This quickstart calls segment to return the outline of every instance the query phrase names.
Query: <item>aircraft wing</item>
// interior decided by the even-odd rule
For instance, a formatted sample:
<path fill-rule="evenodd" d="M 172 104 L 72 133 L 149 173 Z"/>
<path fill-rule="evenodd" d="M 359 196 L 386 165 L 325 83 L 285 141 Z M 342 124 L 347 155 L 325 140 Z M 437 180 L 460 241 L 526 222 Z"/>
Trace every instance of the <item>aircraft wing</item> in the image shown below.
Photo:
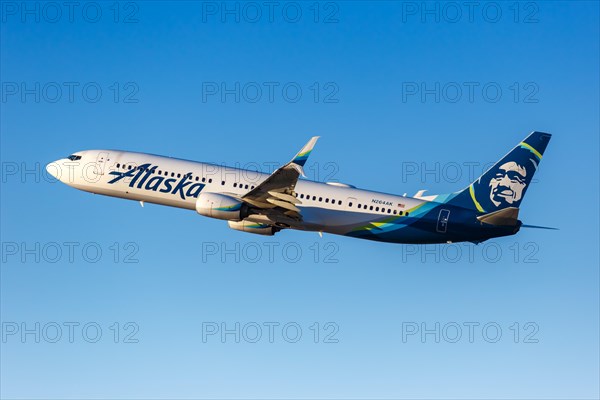
<path fill-rule="evenodd" d="M 259 209 L 264 209 L 271 220 L 291 219 L 299 222 L 302 218 L 299 209 L 295 206 L 301 203 L 299 199 L 295 197 L 294 189 L 300 175 L 305 176 L 303 168 L 319 137 L 316 136 L 311 138 L 308 142 L 296 155 L 292 160 L 272 173 L 266 180 L 243 196 L 242 200 Z"/>

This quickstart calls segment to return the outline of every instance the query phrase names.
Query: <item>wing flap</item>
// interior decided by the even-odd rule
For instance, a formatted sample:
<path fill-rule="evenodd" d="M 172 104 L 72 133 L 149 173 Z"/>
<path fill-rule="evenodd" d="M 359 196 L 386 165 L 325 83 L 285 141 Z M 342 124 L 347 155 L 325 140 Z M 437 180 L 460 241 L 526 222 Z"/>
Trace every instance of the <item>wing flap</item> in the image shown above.
<path fill-rule="evenodd" d="M 273 191 L 269 191 L 268 194 L 280 200 L 293 204 L 302 204 L 302 202 L 294 196 L 287 194 L 279 192 Z"/>
<path fill-rule="evenodd" d="M 266 200 L 270 203 L 288 210 L 293 211 L 299 214 L 300 210 L 294 205 L 288 202 L 279 200 L 273 198 L 269 198 Z"/>

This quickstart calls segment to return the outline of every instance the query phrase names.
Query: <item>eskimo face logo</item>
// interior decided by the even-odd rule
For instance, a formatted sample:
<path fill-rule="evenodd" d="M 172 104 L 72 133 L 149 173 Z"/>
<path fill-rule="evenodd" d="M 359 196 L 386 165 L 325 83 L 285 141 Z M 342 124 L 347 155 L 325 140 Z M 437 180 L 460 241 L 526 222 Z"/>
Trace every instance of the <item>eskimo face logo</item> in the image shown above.
<path fill-rule="evenodd" d="M 510 206 L 520 201 L 522 197 L 525 188 L 527 184 L 525 180 L 527 173 L 526 168 L 513 161 L 505 163 L 499 167 L 498 171 L 494 177 L 489 181 L 490 193 L 490 200 L 496 207 L 503 206 Z"/>

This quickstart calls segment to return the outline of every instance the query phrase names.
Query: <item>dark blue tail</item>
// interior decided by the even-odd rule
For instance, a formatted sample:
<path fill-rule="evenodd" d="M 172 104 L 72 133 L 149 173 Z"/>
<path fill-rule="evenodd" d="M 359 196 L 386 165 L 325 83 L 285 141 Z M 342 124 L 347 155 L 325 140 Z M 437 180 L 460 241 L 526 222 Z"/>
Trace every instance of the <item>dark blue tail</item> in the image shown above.
<path fill-rule="evenodd" d="M 518 208 L 528 188 L 537 169 L 551 137 L 549 133 L 533 132 L 492 167 L 465 189 L 450 196 L 446 203 L 466 208 L 475 209 L 480 212 L 487 213 L 510 207 Z"/>

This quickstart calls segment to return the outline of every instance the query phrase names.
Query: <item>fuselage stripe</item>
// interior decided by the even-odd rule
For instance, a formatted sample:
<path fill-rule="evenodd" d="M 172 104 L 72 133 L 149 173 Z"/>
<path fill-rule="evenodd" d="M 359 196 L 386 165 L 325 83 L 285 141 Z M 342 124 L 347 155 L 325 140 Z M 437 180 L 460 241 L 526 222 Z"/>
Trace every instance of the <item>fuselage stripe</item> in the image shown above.
<path fill-rule="evenodd" d="M 485 211 L 480 204 L 476 199 L 473 186 L 472 183 L 469 187 L 469 192 L 474 203 L 478 211 L 482 212 L 486 212 Z"/>
<path fill-rule="evenodd" d="M 524 142 L 522 142 L 521 141 L 520 146 L 524 147 L 528 149 L 532 152 L 541 160 L 543 155 L 530 145 Z"/>

